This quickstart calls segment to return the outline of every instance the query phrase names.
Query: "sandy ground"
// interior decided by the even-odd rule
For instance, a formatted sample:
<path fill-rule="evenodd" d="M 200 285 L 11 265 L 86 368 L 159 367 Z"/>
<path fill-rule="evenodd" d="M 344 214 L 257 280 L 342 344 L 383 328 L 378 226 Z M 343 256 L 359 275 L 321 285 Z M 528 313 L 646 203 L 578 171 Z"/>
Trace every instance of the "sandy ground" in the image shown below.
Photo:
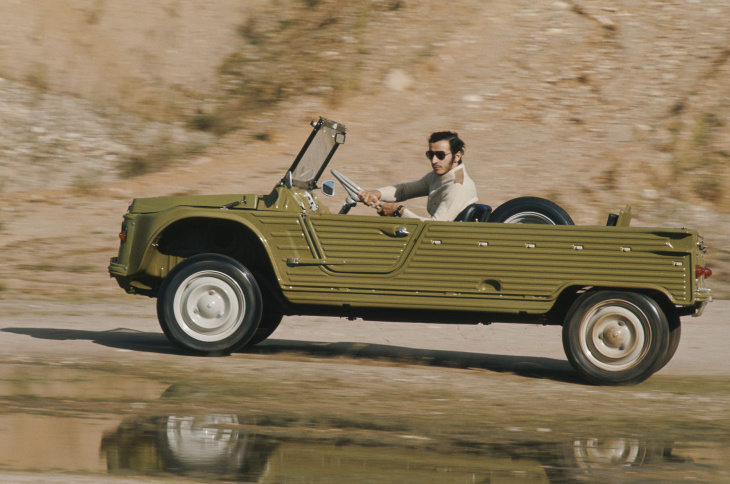
<path fill-rule="evenodd" d="M 459 366 L 518 373 L 527 369 L 548 378 L 552 372 L 571 371 L 561 345 L 561 327 L 513 324 L 462 325 L 352 321 L 336 318 L 288 317 L 271 338 L 260 345 L 262 351 L 276 353 L 269 357 L 277 362 L 281 355 L 296 354 L 303 357 L 340 356 L 365 361 L 378 359 L 419 364 L 419 360 L 431 356 L 452 360 Z M 4 362 L 93 363 L 123 361 L 129 364 L 147 365 L 162 362 L 194 367 L 199 359 L 176 354 L 163 335 L 156 320 L 154 300 L 132 297 L 120 302 L 102 302 L 0 301 L 0 357 Z M 730 301 L 714 301 L 700 318 L 684 317 L 682 339 L 677 353 L 659 375 L 730 375 L 725 342 L 730 338 L 730 326 L 727 322 Z M 215 367 L 222 371 L 249 358 L 249 354 L 236 354 L 215 360 Z"/>

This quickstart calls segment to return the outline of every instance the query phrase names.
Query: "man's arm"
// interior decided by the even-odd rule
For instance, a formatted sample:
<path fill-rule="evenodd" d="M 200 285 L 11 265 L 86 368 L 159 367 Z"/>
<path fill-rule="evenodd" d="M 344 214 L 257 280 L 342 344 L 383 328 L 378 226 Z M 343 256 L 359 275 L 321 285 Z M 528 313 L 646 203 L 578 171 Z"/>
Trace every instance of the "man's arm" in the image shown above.
<path fill-rule="evenodd" d="M 409 218 L 417 218 L 421 220 L 448 221 L 453 221 L 458 216 L 460 212 L 470 204 L 477 203 L 478 199 L 476 191 L 476 187 L 471 179 L 467 179 L 457 183 L 455 183 L 442 187 L 432 194 L 429 200 L 429 212 L 432 217 L 421 217 L 414 213 L 408 210 L 404 210 L 402 216 Z"/>
<path fill-rule="evenodd" d="M 387 202 L 401 202 L 409 199 L 421 197 L 429 195 L 430 178 L 433 174 L 429 173 L 422 178 L 418 180 L 381 188 L 378 190 L 381 194 L 380 200 Z"/>
<path fill-rule="evenodd" d="M 429 192 L 429 176 L 433 175 L 429 173 L 420 180 L 384 187 L 377 190 L 365 190 L 357 194 L 359 198 L 368 205 L 378 208 L 378 213 L 383 216 L 393 216 L 400 206 L 399 202 L 413 198 L 428 196 Z M 411 212 L 410 212 L 411 216 L 419 217 Z M 403 210 L 402 213 L 408 210 Z"/>

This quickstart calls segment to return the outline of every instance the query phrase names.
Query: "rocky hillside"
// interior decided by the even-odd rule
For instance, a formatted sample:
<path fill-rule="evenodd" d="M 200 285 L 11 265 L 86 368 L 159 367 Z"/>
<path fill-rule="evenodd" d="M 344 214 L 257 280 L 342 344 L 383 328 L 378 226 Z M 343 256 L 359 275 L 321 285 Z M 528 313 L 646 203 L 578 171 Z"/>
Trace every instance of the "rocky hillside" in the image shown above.
<path fill-rule="evenodd" d="M 604 223 L 607 212 L 632 203 L 636 224 L 700 227 L 710 246 L 709 258 L 716 274 L 710 281 L 718 294 L 730 295 L 730 47 L 730 4 L 723 0 L 614 1 L 572 0 L 551 2 L 467 0 L 440 3 L 405 0 L 261 0 L 256 2 L 167 0 L 150 4 L 141 0 L 48 2 L 5 2 L 0 7 L 0 153 L 1 177 L 0 247 L 13 253 L 0 274 L 0 298 L 32 285 L 43 268 L 60 275 L 57 281 L 44 281 L 48 294 L 64 294 L 63 275 L 72 275 L 96 290 L 96 279 L 115 249 L 114 233 L 129 199 L 140 195 L 221 191 L 268 191 L 285 170 L 307 133 L 307 122 L 322 115 L 348 125 L 348 141 L 334 165 L 366 187 L 411 178 L 428 169 L 421 155 L 427 134 L 436 129 L 458 130 L 467 143 L 466 163 L 484 202 L 495 206 L 510 198 L 527 194 L 548 197 L 563 205 L 578 223 Z M 80 223 L 64 241 L 66 249 L 44 238 L 62 230 L 54 225 L 65 217 Z M 80 247 L 91 244 L 99 255 L 74 262 Z M 47 225 L 45 232 L 25 226 L 27 212 L 35 213 L 35 226 Z"/>

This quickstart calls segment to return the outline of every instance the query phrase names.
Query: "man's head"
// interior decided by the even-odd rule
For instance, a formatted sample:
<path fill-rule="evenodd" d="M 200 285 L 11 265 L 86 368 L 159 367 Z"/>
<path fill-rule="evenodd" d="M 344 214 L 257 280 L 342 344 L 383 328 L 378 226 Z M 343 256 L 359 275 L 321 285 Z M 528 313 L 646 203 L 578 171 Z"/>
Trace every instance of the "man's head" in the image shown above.
<path fill-rule="evenodd" d="M 459 138 L 457 133 L 446 131 L 441 132 L 436 132 L 431 135 L 429 139 L 429 151 L 425 154 L 431 163 L 433 171 L 438 175 L 442 175 L 447 173 L 460 164 L 465 148 L 465 143 Z"/>

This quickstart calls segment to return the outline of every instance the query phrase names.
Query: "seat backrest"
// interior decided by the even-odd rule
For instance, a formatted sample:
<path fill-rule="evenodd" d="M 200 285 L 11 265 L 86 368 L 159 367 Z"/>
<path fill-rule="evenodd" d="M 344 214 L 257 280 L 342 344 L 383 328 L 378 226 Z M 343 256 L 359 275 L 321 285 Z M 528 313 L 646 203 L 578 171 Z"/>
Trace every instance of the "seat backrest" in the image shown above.
<path fill-rule="evenodd" d="M 476 203 L 468 206 L 455 218 L 455 221 L 462 222 L 487 222 L 492 210 L 491 206 Z"/>
<path fill-rule="evenodd" d="M 619 214 L 609 214 L 606 226 L 629 226 L 632 218 L 631 206 L 628 203 L 625 208 L 620 211 Z"/>

